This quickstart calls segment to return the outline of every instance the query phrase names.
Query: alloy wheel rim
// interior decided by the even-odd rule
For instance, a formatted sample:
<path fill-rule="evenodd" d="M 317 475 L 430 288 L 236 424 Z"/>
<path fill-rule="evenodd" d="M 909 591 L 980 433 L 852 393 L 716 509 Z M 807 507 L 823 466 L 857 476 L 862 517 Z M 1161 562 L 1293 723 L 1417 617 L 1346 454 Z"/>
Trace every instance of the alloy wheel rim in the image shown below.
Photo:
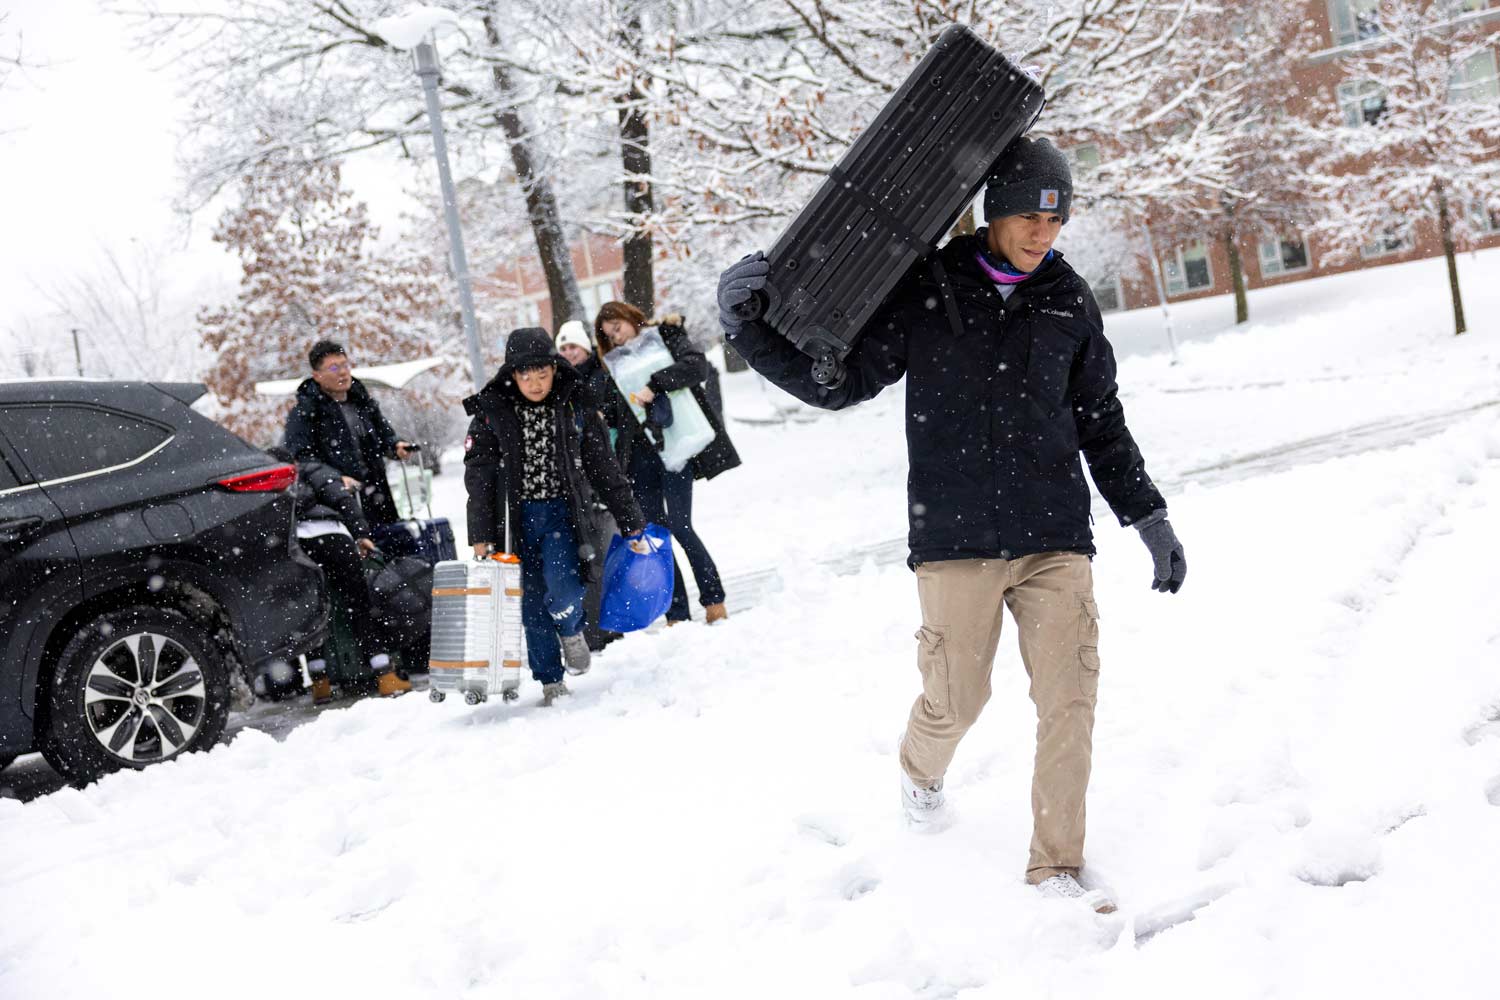
<path fill-rule="evenodd" d="M 147 763 L 171 758 L 192 742 L 204 720 L 207 701 L 204 675 L 190 652 L 176 640 L 152 631 L 130 634 L 109 645 L 94 661 L 85 680 L 84 714 L 94 738 L 111 756 L 131 764 Z"/>

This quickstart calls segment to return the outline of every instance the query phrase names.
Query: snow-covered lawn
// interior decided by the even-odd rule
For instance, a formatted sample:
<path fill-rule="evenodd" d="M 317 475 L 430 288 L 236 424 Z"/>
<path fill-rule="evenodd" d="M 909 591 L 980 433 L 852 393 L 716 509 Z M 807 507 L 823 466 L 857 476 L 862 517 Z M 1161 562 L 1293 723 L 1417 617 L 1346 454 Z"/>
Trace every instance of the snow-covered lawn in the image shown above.
<path fill-rule="evenodd" d="M 906 831 L 897 805 L 895 743 L 918 682 L 914 668 L 915 586 L 905 566 L 871 563 L 857 575 L 832 575 L 821 558 L 904 534 L 904 443 L 899 389 L 853 411 L 782 426 L 731 424 L 747 466 L 698 490 L 698 521 L 727 575 L 779 564 L 784 589 L 726 623 L 636 636 L 611 647 L 561 710 L 537 710 L 534 685 L 519 705 L 435 706 L 414 697 L 326 712 L 280 741 L 249 731 L 214 752 L 22 803 L 0 800 L 0 998 L 156 996 L 163 975 L 222 996 L 498 997 L 1494 997 L 1500 883 L 1500 406 L 1500 257 L 1500 253 L 1464 259 L 1474 333 L 1452 339 L 1437 262 L 1304 283 L 1304 314 L 1274 316 L 1244 332 L 1183 345 L 1183 365 L 1122 349 L 1121 379 L 1133 429 L 1168 497 L 1191 567 L 1181 595 L 1152 594 L 1145 548 L 1099 507 L 1097 578 L 1104 660 L 1090 809 L 1089 864 L 1120 893 L 1122 913 L 1106 920 L 1040 900 L 1024 884 L 1034 719 L 1011 630 L 1002 639 L 991 706 L 961 749 L 947 784 L 960 821 L 936 837 Z M 726 379 L 731 414 L 769 414 L 752 378 Z M 462 487 L 445 474 L 439 503 L 462 529 Z M 1257 464 L 1234 460 L 1321 436 L 1325 444 Z M 1128 344 L 1147 316 L 1109 317 Z"/>

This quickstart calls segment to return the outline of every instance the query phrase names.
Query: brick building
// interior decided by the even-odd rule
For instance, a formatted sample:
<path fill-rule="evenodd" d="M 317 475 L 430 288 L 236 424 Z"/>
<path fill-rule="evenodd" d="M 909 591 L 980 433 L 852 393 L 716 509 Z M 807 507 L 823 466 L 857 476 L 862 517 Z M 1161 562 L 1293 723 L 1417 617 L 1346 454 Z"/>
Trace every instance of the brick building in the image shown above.
<path fill-rule="evenodd" d="M 506 304 L 513 312 L 516 325 L 535 325 L 554 331 L 552 308 L 545 277 L 534 247 L 528 242 L 524 252 L 503 262 L 487 274 L 475 278 L 475 296 Z M 615 238 L 594 234 L 588 234 L 571 245 L 573 265 L 583 305 L 591 318 L 605 302 L 619 299 L 623 289 L 623 249 Z"/>
<path fill-rule="evenodd" d="M 1379 0 L 1301 0 L 1307 17 L 1326 44 L 1294 69 L 1302 93 L 1309 96 L 1308 115 L 1319 117 L 1336 107 L 1349 126 L 1374 121 L 1384 108 L 1384 99 L 1372 82 L 1354 78 L 1343 64 L 1350 46 L 1377 38 L 1380 32 L 1372 16 Z M 1297 232 L 1267 233 L 1240 241 L 1240 257 L 1248 290 L 1329 274 L 1440 255 L 1442 248 L 1436 224 L 1422 219 L 1405 232 L 1372 233 L 1357 257 L 1336 264 L 1327 262 L 1317 241 Z M 1179 301 L 1233 292 L 1229 256 L 1222 241 L 1207 237 L 1200 241 L 1159 250 L 1168 301 Z M 1500 47 L 1500 3 L 1495 0 L 1432 0 L 1450 7 L 1455 16 L 1477 15 L 1486 20 L 1497 45 L 1461 68 L 1466 98 L 1500 101 L 1500 74 L 1497 70 L 1497 51 Z M 1135 308 L 1159 304 L 1156 287 L 1143 257 L 1139 280 L 1123 280 L 1114 276 L 1088 276 L 1103 309 Z M 1500 246 L 1500 214 L 1468 206 L 1479 229 L 1487 233 L 1481 246 Z M 1067 150 L 1079 171 L 1099 163 L 1101 149 L 1088 143 Z"/>

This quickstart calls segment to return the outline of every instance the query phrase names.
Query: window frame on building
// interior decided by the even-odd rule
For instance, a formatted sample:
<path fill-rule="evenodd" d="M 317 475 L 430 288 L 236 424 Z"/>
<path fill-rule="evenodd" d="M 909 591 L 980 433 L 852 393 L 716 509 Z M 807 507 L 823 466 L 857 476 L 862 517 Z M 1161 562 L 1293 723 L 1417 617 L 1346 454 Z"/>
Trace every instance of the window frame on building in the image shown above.
<path fill-rule="evenodd" d="M 1123 285 L 1118 275 L 1112 275 L 1094 279 L 1089 279 L 1088 283 L 1101 313 L 1110 313 L 1126 309 Z M 1106 305 L 1107 300 L 1112 300 L 1114 305 Z"/>
<path fill-rule="evenodd" d="M 1335 90 L 1335 98 L 1344 126 L 1352 128 L 1373 127 L 1385 113 L 1387 92 L 1378 82 L 1370 79 L 1354 79 L 1337 83 Z M 1377 95 L 1379 99 L 1378 111 L 1369 101 Z"/>
<path fill-rule="evenodd" d="M 1102 161 L 1101 151 L 1097 143 L 1083 143 L 1068 150 L 1068 157 L 1073 167 L 1080 173 L 1087 173 L 1097 168 Z"/>
<path fill-rule="evenodd" d="M 1210 290 L 1214 287 L 1214 276 L 1212 262 L 1207 242 L 1201 240 L 1190 244 L 1173 248 L 1169 257 L 1162 261 L 1164 284 L 1169 298 Z M 1189 271 L 1188 266 L 1189 260 L 1184 251 L 1192 252 L 1200 249 L 1206 282 L 1198 285 L 1191 284 L 1188 278 Z M 1193 257 L 1194 261 L 1201 258 Z"/>
<path fill-rule="evenodd" d="M 1483 201 L 1470 203 L 1468 207 L 1468 223 L 1480 237 L 1500 235 L 1500 209 L 1490 209 Z"/>
<path fill-rule="evenodd" d="M 1379 0 L 1328 0 L 1329 25 L 1334 46 L 1350 45 L 1378 37 L 1383 34 L 1374 15 L 1378 14 Z"/>
<path fill-rule="evenodd" d="M 1410 251 L 1415 245 L 1414 237 L 1409 223 L 1393 221 L 1360 248 L 1361 259 L 1367 261 L 1380 259 L 1401 254 Z"/>
<path fill-rule="evenodd" d="M 1472 55 L 1455 69 L 1449 79 L 1448 104 L 1455 105 L 1476 101 L 1500 101 L 1500 65 L 1497 61 L 1494 49 L 1486 49 Z M 1487 71 L 1475 78 L 1463 79 L 1469 65 L 1487 62 Z"/>
<path fill-rule="evenodd" d="M 1278 278 L 1310 271 L 1313 265 L 1311 253 L 1305 238 L 1299 234 L 1263 233 L 1257 244 L 1257 258 L 1262 278 Z M 1300 247 L 1303 264 L 1291 267 L 1286 266 L 1286 249 L 1290 246 Z M 1275 253 L 1268 257 L 1266 249 L 1274 244 Z M 1275 270 L 1268 269 L 1268 262 L 1275 261 Z"/>

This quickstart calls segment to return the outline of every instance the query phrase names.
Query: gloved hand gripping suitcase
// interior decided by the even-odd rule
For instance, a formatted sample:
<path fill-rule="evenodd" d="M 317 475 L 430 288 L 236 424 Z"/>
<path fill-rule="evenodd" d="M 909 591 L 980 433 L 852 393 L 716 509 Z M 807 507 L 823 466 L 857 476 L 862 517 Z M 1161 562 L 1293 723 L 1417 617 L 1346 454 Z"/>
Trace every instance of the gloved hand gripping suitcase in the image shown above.
<path fill-rule="evenodd" d="M 844 380 L 843 362 L 861 330 L 917 258 L 929 256 L 976 195 L 1005 148 L 1037 119 L 1044 101 L 1041 85 L 962 25 L 948 27 L 874 120 L 838 162 L 813 197 L 781 234 L 767 256 L 770 267 L 764 292 L 734 310 L 746 321 L 761 318 L 814 360 L 813 378 L 823 385 L 836 386 Z"/>

